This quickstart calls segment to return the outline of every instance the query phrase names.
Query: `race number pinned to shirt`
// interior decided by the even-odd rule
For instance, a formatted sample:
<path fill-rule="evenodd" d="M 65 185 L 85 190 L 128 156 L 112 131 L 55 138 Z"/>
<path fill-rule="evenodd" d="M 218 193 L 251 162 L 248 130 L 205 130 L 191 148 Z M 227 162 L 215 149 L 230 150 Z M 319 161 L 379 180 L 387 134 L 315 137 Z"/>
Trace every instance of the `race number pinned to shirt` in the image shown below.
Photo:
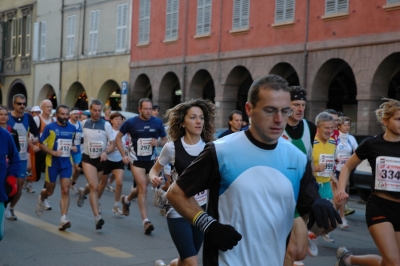
<path fill-rule="evenodd" d="M 62 152 L 61 157 L 70 157 L 72 142 L 72 140 L 63 139 L 59 139 L 58 138 L 57 143 L 58 150 L 61 150 Z"/>
<path fill-rule="evenodd" d="M 326 166 L 325 170 L 321 172 L 318 172 L 317 176 L 324 177 L 332 177 L 333 170 L 334 166 L 334 155 L 328 154 L 320 154 L 319 164 L 325 164 Z"/>
<path fill-rule="evenodd" d="M 341 169 L 342 167 L 346 164 L 350 157 L 350 155 L 340 154 L 339 154 L 337 158 L 338 159 L 337 168 Z"/>
<path fill-rule="evenodd" d="M 21 160 L 26 160 L 27 158 L 27 149 L 28 145 L 26 136 L 22 135 L 19 135 L 18 137 L 20 146 L 20 150 L 19 155 Z"/>
<path fill-rule="evenodd" d="M 74 141 L 74 145 L 77 146 L 81 144 L 81 134 L 83 133 L 79 132 L 76 132 Z"/>
<path fill-rule="evenodd" d="M 101 155 L 103 151 L 103 147 L 104 143 L 101 141 L 89 141 L 89 157 L 92 158 L 99 158 Z"/>
<path fill-rule="evenodd" d="M 203 190 L 205 191 L 200 192 L 194 196 L 195 199 L 199 205 L 200 206 L 202 206 L 206 204 L 207 202 L 207 190 Z"/>
<path fill-rule="evenodd" d="M 400 158 L 384 156 L 380 156 L 376 158 L 375 184 L 375 189 L 380 190 L 398 192 L 400 192 Z"/>
<path fill-rule="evenodd" d="M 151 138 L 139 138 L 137 142 L 137 155 L 140 156 L 148 156 L 152 155 L 153 150 L 152 152 Z"/>

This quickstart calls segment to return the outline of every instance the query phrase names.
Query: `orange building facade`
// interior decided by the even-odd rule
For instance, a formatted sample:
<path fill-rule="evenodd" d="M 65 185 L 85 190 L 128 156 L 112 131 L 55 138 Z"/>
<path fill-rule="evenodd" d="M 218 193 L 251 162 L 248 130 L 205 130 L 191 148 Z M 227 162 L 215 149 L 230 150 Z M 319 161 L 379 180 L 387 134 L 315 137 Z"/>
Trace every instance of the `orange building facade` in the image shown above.
<path fill-rule="evenodd" d="M 382 102 L 381 97 L 400 98 L 400 0 L 375 0 L 371 1 L 357 0 L 133 0 L 129 91 L 128 95 L 130 111 L 136 111 L 138 99 L 151 96 L 155 104 L 160 105 L 162 113 L 179 102 L 201 97 L 213 100 L 217 109 L 217 127 L 226 127 L 228 114 L 235 109 L 244 111 L 248 90 L 253 80 L 270 73 L 279 75 L 287 79 L 291 85 L 301 85 L 308 91 L 306 118 L 312 121 L 318 113 L 328 108 L 343 112 L 354 120 L 352 134 L 375 134 L 381 131 L 373 112 Z"/>

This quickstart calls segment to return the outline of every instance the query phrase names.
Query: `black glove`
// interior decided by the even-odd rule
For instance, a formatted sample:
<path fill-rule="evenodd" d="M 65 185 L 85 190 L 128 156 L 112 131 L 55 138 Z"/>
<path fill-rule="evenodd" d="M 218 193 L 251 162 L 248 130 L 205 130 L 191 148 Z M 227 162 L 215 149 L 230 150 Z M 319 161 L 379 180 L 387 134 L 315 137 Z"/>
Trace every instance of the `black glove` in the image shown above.
<path fill-rule="evenodd" d="M 214 222 L 210 224 L 208 228 L 207 227 L 206 235 L 210 240 L 215 247 L 222 251 L 232 250 L 231 249 L 238 244 L 238 240 L 239 242 L 242 238 L 242 235 L 236 231 L 234 227 L 214 221 Z"/>
<path fill-rule="evenodd" d="M 319 199 L 316 199 L 311 207 L 311 210 L 309 216 L 309 220 L 307 226 L 309 230 L 312 227 L 315 222 L 319 228 L 323 226 L 324 229 L 329 229 L 329 220 L 332 227 L 336 229 L 336 222 L 337 220 L 339 224 L 343 224 L 341 218 L 339 214 L 334 208 L 331 202 L 325 199 L 317 198 Z"/>

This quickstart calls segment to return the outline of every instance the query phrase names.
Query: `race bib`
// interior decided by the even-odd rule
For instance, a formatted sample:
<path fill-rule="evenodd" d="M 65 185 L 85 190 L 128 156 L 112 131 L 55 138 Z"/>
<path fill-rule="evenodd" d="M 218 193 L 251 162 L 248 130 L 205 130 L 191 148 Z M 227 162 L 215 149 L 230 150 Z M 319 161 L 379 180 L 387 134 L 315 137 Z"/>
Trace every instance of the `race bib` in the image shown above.
<path fill-rule="evenodd" d="M 151 142 L 151 138 L 139 138 L 137 142 L 137 155 L 140 156 L 148 156 L 152 155 L 153 152 Z"/>
<path fill-rule="evenodd" d="M 75 136 L 74 145 L 77 146 L 81 144 L 81 137 L 82 133 L 80 132 L 76 132 Z"/>
<path fill-rule="evenodd" d="M 99 158 L 101 155 L 103 151 L 103 144 L 105 144 L 101 141 L 89 141 L 89 157 L 92 158 Z"/>
<path fill-rule="evenodd" d="M 27 140 L 26 136 L 18 136 L 19 140 L 20 148 L 20 153 L 26 153 L 27 151 Z"/>
<path fill-rule="evenodd" d="M 207 190 L 203 190 L 205 191 L 200 192 L 194 196 L 195 199 L 199 205 L 200 206 L 202 206 L 206 204 L 207 202 Z"/>
<path fill-rule="evenodd" d="M 398 192 L 400 192 L 400 158 L 384 156 L 380 156 L 376 158 L 375 184 L 375 189 L 380 190 Z"/>
<path fill-rule="evenodd" d="M 334 167 L 334 155 L 326 154 L 320 154 L 319 164 L 326 164 L 326 167 L 324 171 L 320 172 L 317 173 L 317 176 L 324 177 L 332 177 L 332 175 Z"/>
<path fill-rule="evenodd" d="M 58 150 L 61 150 L 62 152 L 61 157 L 70 157 L 71 148 L 72 144 L 72 140 L 60 139 L 58 139 L 57 144 Z"/>
<path fill-rule="evenodd" d="M 340 168 L 344 166 L 346 164 L 350 157 L 350 155 L 339 154 L 337 159 L 338 159 L 337 167 Z"/>

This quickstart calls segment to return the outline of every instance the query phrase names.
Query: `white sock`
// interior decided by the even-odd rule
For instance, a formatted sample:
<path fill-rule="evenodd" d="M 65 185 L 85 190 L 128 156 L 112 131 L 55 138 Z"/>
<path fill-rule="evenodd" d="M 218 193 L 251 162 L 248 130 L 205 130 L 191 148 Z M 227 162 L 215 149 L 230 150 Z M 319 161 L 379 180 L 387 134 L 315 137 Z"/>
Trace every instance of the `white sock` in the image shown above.
<path fill-rule="evenodd" d="M 118 207 L 119 206 L 119 202 L 116 201 L 114 204 L 114 206 Z"/>
<path fill-rule="evenodd" d="M 129 202 L 127 198 L 129 197 L 125 196 L 124 199 L 125 204 L 129 204 Z"/>
<path fill-rule="evenodd" d="M 143 225 L 150 220 L 147 219 L 149 218 L 145 218 L 143 221 Z"/>
<path fill-rule="evenodd" d="M 67 219 L 67 216 L 66 215 L 62 215 L 61 219 Z"/>

